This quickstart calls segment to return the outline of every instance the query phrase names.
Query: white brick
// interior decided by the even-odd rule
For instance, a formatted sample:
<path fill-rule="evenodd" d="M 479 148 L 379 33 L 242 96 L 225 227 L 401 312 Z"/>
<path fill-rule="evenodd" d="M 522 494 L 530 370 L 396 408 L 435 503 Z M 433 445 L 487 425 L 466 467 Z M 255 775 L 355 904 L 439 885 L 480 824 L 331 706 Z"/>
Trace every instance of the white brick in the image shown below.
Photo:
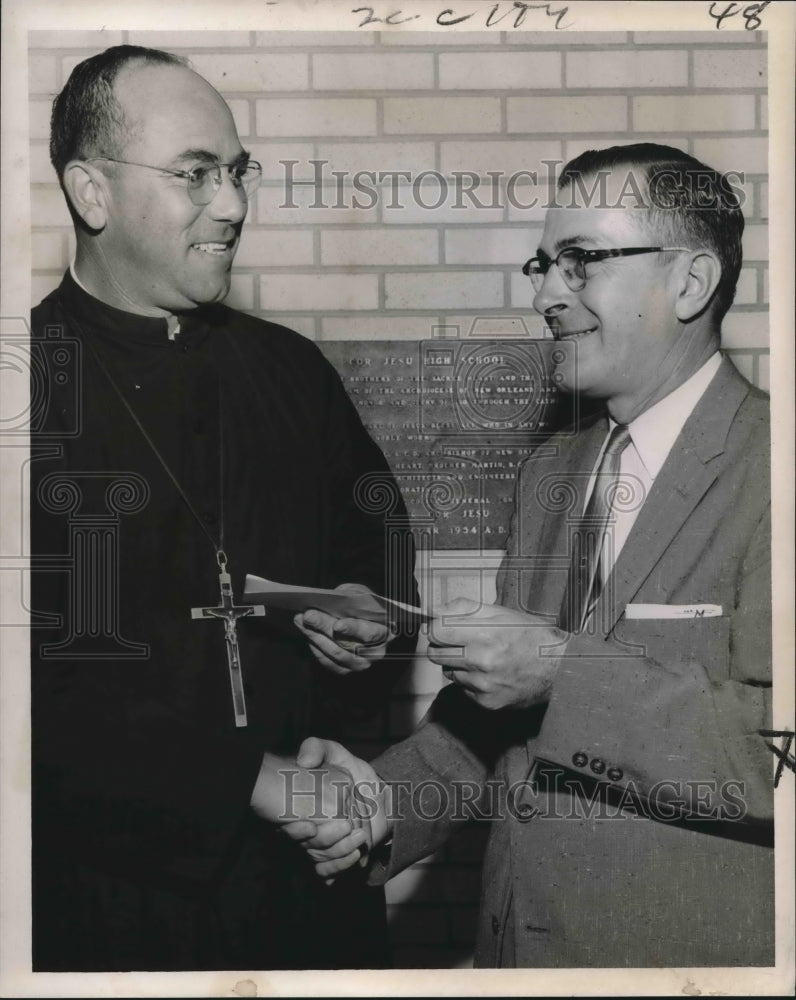
<path fill-rule="evenodd" d="M 314 157 L 314 147 L 312 143 L 247 143 L 246 146 L 252 157 L 262 164 L 264 182 L 277 181 L 285 185 L 289 179 L 298 180 L 312 180 L 314 176 L 314 168 L 310 162 Z M 288 166 L 279 161 L 297 161 Z"/>
<path fill-rule="evenodd" d="M 378 280 L 376 275 L 369 274 L 357 275 L 312 273 L 303 275 L 269 274 L 260 276 L 260 303 L 262 309 L 286 311 L 299 305 L 305 310 L 337 309 L 342 310 L 373 309 L 378 308 Z"/>
<path fill-rule="evenodd" d="M 29 44 L 31 48 L 85 48 L 90 50 L 85 56 L 91 55 L 96 52 L 122 43 L 122 31 L 66 31 L 34 30 L 29 33 Z"/>
<path fill-rule="evenodd" d="M 509 175 L 526 170 L 543 170 L 542 160 L 561 160 L 561 143 L 557 140 L 540 140 L 517 139 L 513 141 L 497 141 L 485 143 L 459 142 L 442 142 L 440 149 L 441 166 L 444 173 L 449 174 L 453 171 L 472 171 L 484 177 L 488 171 L 496 171 Z"/>
<path fill-rule="evenodd" d="M 37 143 L 30 146 L 30 179 L 32 183 L 40 183 L 57 184 L 58 180 L 55 171 L 50 162 L 48 145 Z"/>
<path fill-rule="evenodd" d="M 762 299 L 763 303 L 769 304 L 769 270 L 767 266 L 763 271 L 763 278 Z"/>
<path fill-rule="evenodd" d="M 728 131 L 753 128 L 755 123 L 755 97 L 751 95 L 729 95 L 723 96 L 709 95 L 689 96 L 645 96 L 633 98 L 634 128 L 640 131 Z"/>
<path fill-rule="evenodd" d="M 254 311 L 254 277 L 250 275 L 233 274 L 231 278 L 230 291 L 225 300 L 225 304 L 235 309 L 248 312 Z"/>
<path fill-rule="evenodd" d="M 533 134 L 541 132 L 571 132 L 624 131 L 627 127 L 627 100 L 622 96 L 588 97 L 580 96 L 561 97 L 511 97 L 507 99 L 507 131 Z"/>
<path fill-rule="evenodd" d="M 400 316 L 336 317 L 321 317 L 322 340 L 399 340 L 418 340 L 427 339 L 432 336 L 432 328 L 438 324 L 438 317 L 435 313 L 428 315 L 410 316 L 404 315 Z"/>
<path fill-rule="evenodd" d="M 439 56 L 439 84 L 442 89 L 462 89 L 479 90 L 483 89 L 558 88 L 561 84 L 561 55 L 556 52 L 539 52 L 527 53 L 519 52 L 473 53 L 444 53 Z"/>
<path fill-rule="evenodd" d="M 648 50 L 644 51 L 582 51 L 566 54 L 566 83 L 568 87 L 618 87 L 630 89 L 646 87 L 683 87 L 688 85 L 688 64 L 686 51 L 664 50 Z"/>
<path fill-rule="evenodd" d="M 342 99 L 305 99 L 283 98 L 276 100 L 257 100 L 256 105 L 257 134 L 261 135 L 294 136 L 376 135 L 376 100 L 350 98 Z"/>
<path fill-rule="evenodd" d="M 718 87 L 735 88 L 745 88 L 765 87 L 767 79 L 766 50 L 756 47 L 752 49 L 738 50 L 729 49 L 713 50 L 695 50 L 693 54 L 694 66 L 694 86 L 710 88 Z"/>
<path fill-rule="evenodd" d="M 29 104 L 30 139 L 45 139 L 49 140 L 50 132 L 50 118 L 52 103 L 51 101 L 46 101 L 32 100 Z"/>
<path fill-rule="evenodd" d="M 723 320 L 721 346 L 728 348 L 767 348 L 769 345 L 768 312 L 741 312 L 731 310 Z"/>
<path fill-rule="evenodd" d="M 384 132 L 390 134 L 430 133 L 436 134 L 457 133 L 493 133 L 501 130 L 501 113 L 499 98 L 469 97 L 416 98 L 384 99 Z"/>
<path fill-rule="evenodd" d="M 249 46 L 249 33 L 245 31 L 226 31 L 208 30 L 204 31 L 180 30 L 178 31 L 130 31 L 129 36 L 129 44 L 161 49 L 172 50 L 202 48 L 214 48 L 221 49 Z M 237 58 L 232 53 L 229 58 Z"/>
<path fill-rule="evenodd" d="M 767 392 L 770 392 L 770 356 L 766 354 L 759 357 L 759 366 L 757 382 L 757 386 Z"/>
<path fill-rule="evenodd" d="M 391 189 L 384 190 L 382 216 L 383 222 L 391 224 L 492 224 L 503 220 L 505 200 L 500 187 L 494 192 L 489 179 L 443 177 L 442 181 L 432 178 L 415 186 L 407 184 L 399 185 L 394 197 Z M 439 207 L 423 207 L 436 205 L 439 200 Z M 466 192 L 472 188 L 472 196 Z"/>
<path fill-rule="evenodd" d="M 290 192 L 283 184 L 275 187 L 260 187 L 257 194 L 256 218 L 258 223 L 284 225 L 307 224 L 352 224 L 360 226 L 378 221 L 378 205 L 367 208 L 355 208 L 351 187 L 344 189 L 342 199 L 334 186 L 314 187 L 303 187 L 295 185 Z M 369 199 L 357 194 L 360 205 L 369 205 Z"/>
<path fill-rule="evenodd" d="M 44 226 L 62 226 L 71 228 L 72 224 L 70 215 L 68 211 L 64 197 L 59 187 L 53 186 L 51 187 L 38 187 L 31 190 L 31 222 L 33 227 Z"/>
<path fill-rule="evenodd" d="M 510 304 L 512 308 L 528 309 L 529 315 L 529 322 L 535 327 L 544 323 L 533 312 L 533 301 L 535 293 L 530 279 L 519 271 L 511 273 L 510 284 Z M 532 256 L 533 252 L 528 254 L 528 257 Z"/>
<path fill-rule="evenodd" d="M 442 45 L 447 46 L 453 46 L 500 45 L 500 34 L 495 31 L 425 31 L 397 30 L 392 27 L 388 26 L 381 32 L 380 41 L 382 45 L 399 46 L 405 45 L 412 46 L 428 46 L 435 49 Z"/>
<path fill-rule="evenodd" d="M 95 53 L 84 53 L 80 55 L 71 56 L 62 58 L 61 63 L 61 68 L 62 80 L 66 83 L 74 68 L 85 60 L 88 55 L 92 55 Z"/>
<path fill-rule="evenodd" d="M 351 90 L 432 89 L 434 84 L 433 55 L 424 53 L 380 53 L 316 54 L 312 57 L 312 72 L 313 88 L 317 90 Z"/>
<path fill-rule="evenodd" d="M 191 59 L 192 67 L 222 93 L 241 91 L 287 91 L 306 90 L 309 84 L 308 67 L 308 56 L 303 53 L 286 53 L 247 55 L 231 54 L 196 55 Z"/>
<path fill-rule="evenodd" d="M 762 183 L 760 187 L 758 198 L 759 210 L 760 218 L 765 219 L 769 219 L 769 209 L 768 205 L 769 189 L 768 183 Z"/>
<path fill-rule="evenodd" d="M 334 267 L 364 265 L 382 266 L 395 264 L 413 266 L 438 263 L 438 240 L 436 231 L 429 229 L 357 229 L 321 231 L 321 265 Z"/>
<path fill-rule="evenodd" d="M 386 305 L 388 309 L 422 309 L 426 308 L 449 309 L 486 308 L 501 307 L 503 303 L 503 275 L 497 272 L 475 272 L 427 271 L 422 273 L 410 273 L 388 274 L 385 279 Z"/>
<path fill-rule="evenodd" d="M 760 224 L 753 224 L 751 225 L 746 225 L 743 236 L 743 253 L 744 261 L 760 260 L 767 261 L 769 256 L 768 247 L 768 226 Z"/>
<path fill-rule="evenodd" d="M 539 173 L 539 184 L 517 184 L 513 187 L 507 185 L 508 220 L 512 222 L 522 222 L 527 225 L 536 227 L 538 231 L 533 238 L 537 239 L 543 225 L 548 208 L 555 198 L 555 184 L 547 184 L 547 175 Z"/>
<path fill-rule="evenodd" d="M 710 23 L 706 26 L 713 30 L 707 31 L 690 32 L 680 31 L 640 31 L 634 32 L 633 41 L 638 44 L 697 44 L 701 45 L 719 43 L 753 43 L 757 41 L 756 32 L 741 30 L 732 30 L 724 27 L 720 30 L 714 30 L 714 24 Z"/>
<path fill-rule="evenodd" d="M 226 100 L 232 114 L 239 137 L 248 136 L 251 132 L 251 123 L 250 104 L 247 100 L 239 99 Z"/>
<path fill-rule="evenodd" d="M 34 269 L 41 270 L 66 269 L 68 262 L 65 251 L 65 243 L 62 233 L 56 232 L 32 233 L 32 265 Z"/>
<path fill-rule="evenodd" d="M 235 258 L 235 265 L 241 267 L 268 267 L 313 266 L 313 233 L 309 230 L 283 229 L 255 230 L 251 228 L 244 228 L 240 246 Z"/>
<path fill-rule="evenodd" d="M 623 32 L 594 31 L 576 32 L 567 30 L 564 34 L 553 31 L 542 32 L 526 31 L 508 31 L 506 38 L 510 44 L 539 46 L 552 45 L 569 47 L 573 45 L 596 46 L 603 48 L 607 46 L 626 44 L 628 37 L 627 33 Z M 507 23 L 511 20 L 507 18 Z"/>
<path fill-rule="evenodd" d="M 327 176 L 332 180 L 331 171 L 343 171 L 354 174 L 360 171 L 391 172 L 409 172 L 411 178 L 424 171 L 435 168 L 434 142 L 395 142 L 331 143 L 318 143 L 318 158 L 328 160 L 328 165 L 324 168 Z M 393 182 L 388 177 L 385 183 L 389 185 Z"/>
<path fill-rule="evenodd" d="M 445 231 L 445 262 L 449 264 L 490 264 L 494 265 L 507 264 L 519 267 L 535 252 L 540 230 L 535 232 L 526 228 L 511 228 L 506 226 L 499 228 L 481 228 L 473 229 L 465 228 Z"/>
<path fill-rule="evenodd" d="M 256 33 L 256 44 L 258 48 L 293 46 L 299 47 L 304 51 L 324 46 L 352 46 L 373 45 L 376 39 L 376 33 L 372 31 L 316 31 L 271 30 Z"/>
<path fill-rule="evenodd" d="M 757 269 L 753 267 L 744 267 L 741 272 L 736 290 L 734 302 L 739 305 L 748 305 L 757 303 Z"/>
<path fill-rule="evenodd" d="M 762 95 L 758 98 L 760 106 L 760 128 L 767 131 L 769 126 L 768 113 L 768 101 L 767 97 Z"/>
<path fill-rule="evenodd" d="M 268 312 L 262 313 L 262 316 L 271 322 L 288 328 L 311 340 L 315 340 L 315 330 L 316 322 L 314 317 L 305 315 L 279 314 Z"/>
<path fill-rule="evenodd" d="M 564 145 L 566 161 L 568 161 L 588 150 L 602 149 L 611 146 L 623 146 L 643 142 L 661 142 L 661 136 L 650 136 L 634 134 L 633 136 L 610 137 L 604 136 L 595 136 L 579 138 L 566 141 Z M 688 140 L 685 136 L 679 137 L 674 137 L 667 135 L 664 143 L 687 152 L 688 149 Z"/>
<path fill-rule="evenodd" d="M 60 283 L 64 274 L 59 271 L 58 273 L 44 274 L 36 274 L 31 276 L 31 306 L 39 305 L 43 298 L 56 288 Z"/>
<path fill-rule="evenodd" d="M 57 61 L 55 56 L 46 54 L 30 54 L 28 70 L 29 88 L 30 94 L 49 94 L 54 96 L 58 89 L 57 76 Z"/>
<path fill-rule="evenodd" d="M 751 382 L 754 380 L 753 378 L 755 366 L 755 357 L 752 355 L 746 355 L 733 352 L 730 352 L 730 358 L 735 367 L 739 370 L 741 374 Z"/>
<path fill-rule="evenodd" d="M 734 138 L 694 138 L 694 155 L 703 162 L 722 172 L 733 171 L 741 172 L 747 175 L 768 172 L 768 139 L 763 137 L 736 137 Z"/>

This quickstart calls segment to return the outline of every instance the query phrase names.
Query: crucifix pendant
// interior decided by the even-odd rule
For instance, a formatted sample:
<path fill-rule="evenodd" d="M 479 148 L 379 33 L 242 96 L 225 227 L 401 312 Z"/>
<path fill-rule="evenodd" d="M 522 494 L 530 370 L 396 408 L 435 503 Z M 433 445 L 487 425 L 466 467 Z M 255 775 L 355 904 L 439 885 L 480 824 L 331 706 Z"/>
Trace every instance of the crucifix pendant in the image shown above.
<path fill-rule="evenodd" d="M 235 606 L 230 575 L 227 571 L 227 561 L 223 551 L 218 551 L 217 558 L 220 571 L 219 577 L 221 605 L 216 607 L 191 608 L 192 619 L 216 618 L 224 621 L 225 641 L 230 678 L 232 698 L 236 727 L 247 727 L 247 718 L 236 624 L 238 618 L 250 616 L 265 616 L 265 607 L 251 605 Z"/>

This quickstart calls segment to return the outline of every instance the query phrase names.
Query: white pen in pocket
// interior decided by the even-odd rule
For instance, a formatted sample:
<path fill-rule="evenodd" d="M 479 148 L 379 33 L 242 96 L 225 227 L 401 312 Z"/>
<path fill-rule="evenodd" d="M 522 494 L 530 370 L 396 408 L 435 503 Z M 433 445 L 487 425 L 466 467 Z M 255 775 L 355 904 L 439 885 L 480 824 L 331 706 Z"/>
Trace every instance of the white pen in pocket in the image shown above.
<path fill-rule="evenodd" d="M 720 617 L 723 613 L 722 605 L 708 604 L 672 605 L 668 604 L 640 604 L 627 604 L 625 611 L 625 619 L 632 620 L 679 619 L 688 619 L 714 617 Z"/>

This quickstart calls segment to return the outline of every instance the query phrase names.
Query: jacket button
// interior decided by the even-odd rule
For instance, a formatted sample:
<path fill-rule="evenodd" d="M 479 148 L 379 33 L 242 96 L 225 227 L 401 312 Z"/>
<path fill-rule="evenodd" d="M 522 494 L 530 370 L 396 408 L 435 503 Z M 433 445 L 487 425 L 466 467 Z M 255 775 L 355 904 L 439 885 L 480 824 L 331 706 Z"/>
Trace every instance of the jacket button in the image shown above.
<path fill-rule="evenodd" d="M 612 767 L 608 769 L 607 774 L 608 779 L 613 782 L 619 782 L 623 777 L 623 770 L 617 767 Z"/>
<path fill-rule="evenodd" d="M 590 767 L 594 774 L 601 774 L 605 771 L 606 767 L 605 763 L 602 759 L 598 758 L 594 758 L 591 760 Z"/>
<path fill-rule="evenodd" d="M 588 762 L 588 758 L 585 752 L 576 752 L 572 758 L 572 763 L 577 767 L 585 767 Z"/>
<path fill-rule="evenodd" d="M 491 925 L 492 931 L 494 935 L 498 935 L 500 928 L 500 924 L 496 915 L 492 915 L 491 920 Z"/>

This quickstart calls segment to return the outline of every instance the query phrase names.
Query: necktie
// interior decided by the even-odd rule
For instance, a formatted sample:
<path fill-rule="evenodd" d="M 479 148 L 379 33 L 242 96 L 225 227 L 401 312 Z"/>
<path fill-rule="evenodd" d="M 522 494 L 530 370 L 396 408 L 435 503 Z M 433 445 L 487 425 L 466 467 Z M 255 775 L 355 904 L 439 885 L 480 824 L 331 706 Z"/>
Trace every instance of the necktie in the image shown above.
<path fill-rule="evenodd" d="M 596 473 L 593 489 L 580 524 L 573 537 L 573 549 L 567 584 L 559 617 L 560 627 L 566 632 L 580 632 L 583 628 L 600 591 L 600 560 L 605 534 L 610 519 L 612 501 L 619 478 L 621 454 L 631 441 L 631 436 L 626 426 L 617 425 L 610 434 Z"/>

